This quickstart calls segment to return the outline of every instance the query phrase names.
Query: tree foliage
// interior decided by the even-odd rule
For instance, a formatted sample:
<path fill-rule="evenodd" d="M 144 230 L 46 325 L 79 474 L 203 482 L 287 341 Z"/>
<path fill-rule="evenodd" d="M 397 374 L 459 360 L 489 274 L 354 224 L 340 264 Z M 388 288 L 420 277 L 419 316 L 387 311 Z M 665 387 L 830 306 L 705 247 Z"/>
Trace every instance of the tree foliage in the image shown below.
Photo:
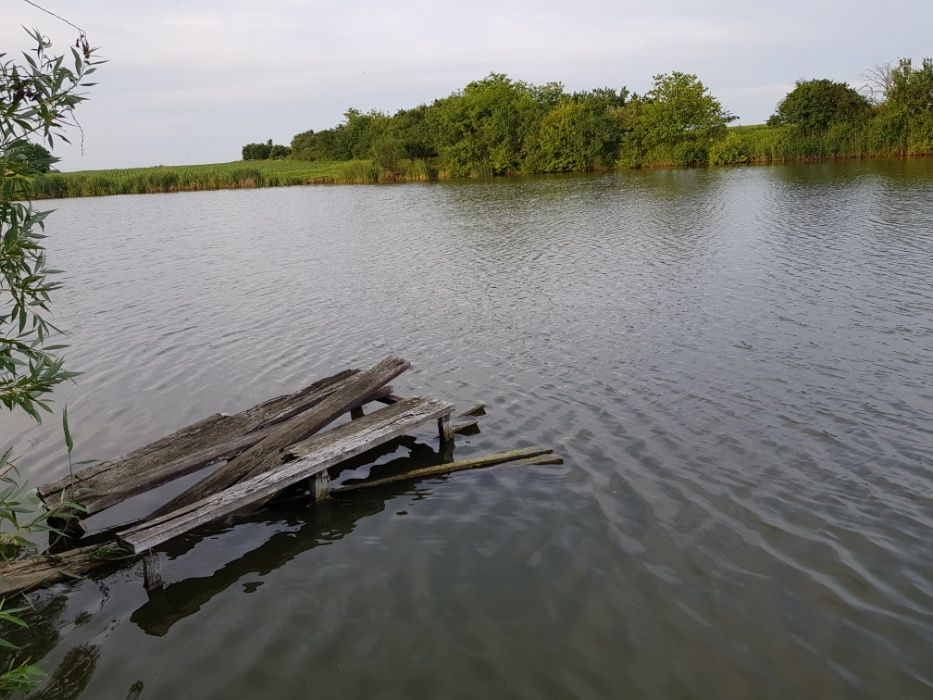
<path fill-rule="evenodd" d="M 646 145 L 675 144 L 689 140 L 710 140 L 725 134 L 727 124 L 736 118 L 725 110 L 717 99 L 713 97 L 696 75 L 675 72 L 654 76 L 654 85 L 644 98 L 645 103 L 641 116 L 641 129 Z"/>
<path fill-rule="evenodd" d="M 922 60 L 920 67 L 914 68 L 910 58 L 900 60 L 898 66 L 890 70 L 889 77 L 890 82 L 885 96 L 887 105 L 892 109 L 914 116 L 918 116 L 933 113 L 933 58 L 926 58 Z"/>
<path fill-rule="evenodd" d="M 696 75 L 675 71 L 654 76 L 653 85 L 644 95 L 608 88 L 568 93 L 561 83 L 531 84 L 494 72 L 449 96 L 392 114 L 348 109 L 341 123 L 331 129 L 296 133 L 291 142 L 291 158 L 299 160 L 367 161 L 349 166 L 366 173 L 366 179 L 393 179 L 400 174 L 420 178 L 438 175 L 452 177 L 485 176 L 522 172 L 540 173 L 585 171 L 603 168 L 740 163 L 779 160 L 807 160 L 827 157 L 929 153 L 933 148 L 933 62 L 926 58 L 918 68 L 905 58 L 896 67 L 882 63 L 865 74 L 870 101 L 845 84 L 825 79 L 798 82 L 769 121 L 771 131 L 758 133 L 751 143 L 746 136 L 726 131 L 734 118 Z"/>
<path fill-rule="evenodd" d="M 834 124 L 852 122 L 870 112 L 871 105 L 867 99 L 847 84 L 826 79 L 797 81 L 795 88 L 779 103 L 775 113 L 769 120 L 769 125 L 794 125 L 807 132 L 822 131 Z"/>
<path fill-rule="evenodd" d="M 291 148 L 278 144 L 274 144 L 271 138 L 265 143 L 253 143 L 247 144 L 242 147 L 242 159 L 246 161 L 255 160 L 282 159 L 287 158 L 291 155 Z"/>
<path fill-rule="evenodd" d="M 49 212 L 35 210 L 28 202 L 35 176 L 48 171 L 55 158 L 38 140 L 52 147 L 57 139 L 68 141 L 63 130 L 73 123 L 74 108 L 85 99 L 79 89 L 93 84 L 85 81 L 98 63 L 83 34 L 79 36 L 68 57 L 49 54 L 50 42 L 37 31 L 28 32 L 36 46 L 19 61 L 0 53 L 0 404 L 8 410 L 21 410 L 41 422 L 41 412 L 52 410 L 47 396 L 56 385 L 76 375 L 64 369 L 59 351 L 64 347 L 51 342 L 55 329 L 47 318 L 51 293 L 61 285 L 54 279 L 58 271 L 48 267 L 43 241 L 44 222 Z M 11 558 L 31 542 L 26 538 L 35 532 L 51 531 L 47 511 L 34 512 L 37 504 L 34 495 L 16 480 L 18 475 L 9 450 L 0 455 L 0 558 Z M 34 685 L 40 672 L 26 660 L 12 661 L 0 674 L 0 691 L 27 689 Z M 11 608 L 0 601 L 0 619 L 9 623 L 25 625 L 16 615 L 21 608 Z M 63 420 L 69 454 L 72 447 L 66 413 Z M 1 639 L 2 646 L 12 646 Z"/>

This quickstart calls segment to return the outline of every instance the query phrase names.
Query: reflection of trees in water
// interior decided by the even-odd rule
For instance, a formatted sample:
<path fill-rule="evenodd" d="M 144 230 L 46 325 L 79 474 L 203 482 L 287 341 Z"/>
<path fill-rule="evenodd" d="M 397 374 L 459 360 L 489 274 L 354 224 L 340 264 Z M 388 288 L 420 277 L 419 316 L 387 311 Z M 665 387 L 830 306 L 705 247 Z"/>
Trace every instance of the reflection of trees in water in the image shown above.
<path fill-rule="evenodd" d="M 95 670 L 100 653 L 99 645 L 89 645 L 85 644 L 70 649 L 65 655 L 58 667 L 51 675 L 40 691 L 30 696 L 30 700 L 69 700 L 79 697 L 88 684 Z"/>
<path fill-rule="evenodd" d="M 42 682 L 40 691 L 28 696 L 30 700 L 44 700 L 77 698 L 87 686 L 95 670 L 100 651 L 99 645 L 83 644 L 70 648 L 53 672 L 41 660 L 61 642 L 60 629 L 66 624 L 61 620 L 67 609 L 68 599 L 66 592 L 49 597 L 32 600 L 32 609 L 21 615 L 29 625 L 28 629 L 16 627 L 8 632 L 4 630 L 3 636 L 21 648 L 12 654 L 10 659 L 15 665 L 27 659 L 35 660 L 50 675 Z M 77 625 L 86 622 L 87 612 L 82 612 L 72 622 Z"/>

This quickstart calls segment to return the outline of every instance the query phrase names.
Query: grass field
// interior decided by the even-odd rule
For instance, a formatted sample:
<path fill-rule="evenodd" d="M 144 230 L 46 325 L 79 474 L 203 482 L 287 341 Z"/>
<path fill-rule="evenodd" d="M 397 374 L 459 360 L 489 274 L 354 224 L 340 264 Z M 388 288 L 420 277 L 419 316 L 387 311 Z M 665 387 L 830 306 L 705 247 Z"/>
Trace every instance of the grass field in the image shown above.
<path fill-rule="evenodd" d="M 279 160 L 269 160 L 196 165 L 172 166 L 158 166 L 143 168 L 80 171 L 48 174 L 38 177 L 35 183 L 35 198 L 52 198 L 125 194 L 286 186 L 292 185 L 361 182 L 368 171 L 369 162 L 339 162 Z"/>

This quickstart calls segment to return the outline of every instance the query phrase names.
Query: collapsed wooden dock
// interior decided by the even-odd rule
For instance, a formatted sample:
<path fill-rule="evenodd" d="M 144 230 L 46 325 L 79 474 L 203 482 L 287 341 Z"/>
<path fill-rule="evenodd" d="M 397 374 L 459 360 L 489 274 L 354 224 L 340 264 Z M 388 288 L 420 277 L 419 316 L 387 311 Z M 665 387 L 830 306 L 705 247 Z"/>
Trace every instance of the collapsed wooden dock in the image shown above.
<path fill-rule="evenodd" d="M 528 448 L 453 462 L 454 433 L 475 429 L 484 408 L 482 403 L 454 417 L 455 405 L 434 398 L 396 396 L 388 384 L 411 366 L 407 361 L 390 356 L 367 370 L 349 369 L 318 381 L 294 393 L 280 396 L 233 415 L 218 413 L 110 462 L 95 464 L 68 477 L 38 487 L 39 500 L 52 509 L 69 502 L 79 506 L 56 525 L 67 534 L 48 551 L 0 566 L 0 595 L 31 589 L 68 577 L 80 576 L 110 561 L 133 562 L 142 555 L 147 588 L 160 585 L 155 549 L 167 541 L 231 514 L 252 511 L 287 492 L 300 489 L 312 503 L 328 499 L 333 494 L 501 464 L 554 464 L 563 461 L 548 448 Z M 445 459 L 439 464 L 383 477 L 331 487 L 331 481 L 352 460 L 435 422 Z M 218 463 L 214 470 L 141 519 L 86 536 L 85 521 L 130 499 Z M 352 420 L 336 426 L 330 425 L 346 413 Z M 382 406 L 368 413 L 372 403 Z"/>

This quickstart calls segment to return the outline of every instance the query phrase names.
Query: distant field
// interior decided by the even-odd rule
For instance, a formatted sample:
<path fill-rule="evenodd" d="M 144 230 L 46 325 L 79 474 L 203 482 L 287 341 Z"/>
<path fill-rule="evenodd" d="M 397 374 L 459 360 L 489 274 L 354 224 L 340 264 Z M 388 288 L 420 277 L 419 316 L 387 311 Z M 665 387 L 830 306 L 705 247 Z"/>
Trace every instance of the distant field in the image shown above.
<path fill-rule="evenodd" d="M 35 185 L 35 198 L 51 198 L 107 195 L 265 187 L 361 181 L 355 176 L 358 171 L 366 169 L 367 162 L 352 162 L 276 160 L 261 161 L 238 161 L 226 163 L 105 170 L 98 170 L 52 173 L 37 178 Z"/>

